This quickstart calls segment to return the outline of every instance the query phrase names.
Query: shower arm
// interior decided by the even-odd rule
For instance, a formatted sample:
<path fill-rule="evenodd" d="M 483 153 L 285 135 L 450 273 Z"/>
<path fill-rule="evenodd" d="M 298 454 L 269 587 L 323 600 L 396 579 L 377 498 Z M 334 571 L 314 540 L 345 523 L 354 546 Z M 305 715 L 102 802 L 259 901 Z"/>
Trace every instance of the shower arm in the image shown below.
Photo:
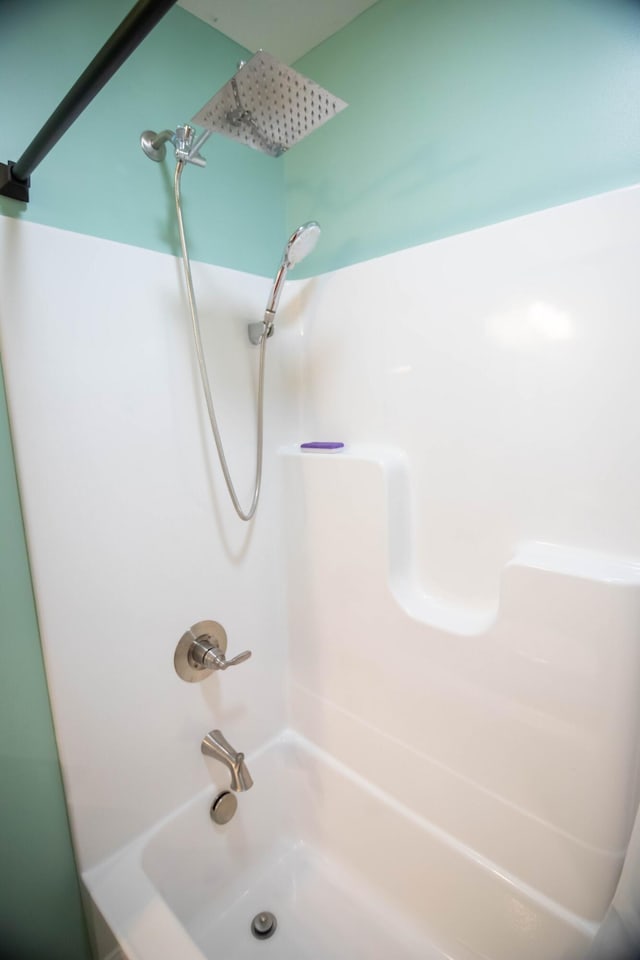
<path fill-rule="evenodd" d="M 211 134 L 207 131 L 194 142 L 195 130 L 188 124 L 181 124 L 174 131 L 166 129 L 158 133 L 151 130 L 144 130 L 140 138 L 140 144 L 147 157 L 157 162 L 162 162 L 166 156 L 166 143 L 170 143 L 174 146 L 176 159 L 185 163 L 189 162 L 201 167 L 206 167 L 206 159 L 199 154 L 199 146 L 206 141 Z"/>
<path fill-rule="evenodd" d="M 214 131 L 205 129 L 193 142 L 186 158 L 186 162 L 196 162 L 194 158 L 198 157 L 200 149 L 208 140 L 212 135 Z"/>

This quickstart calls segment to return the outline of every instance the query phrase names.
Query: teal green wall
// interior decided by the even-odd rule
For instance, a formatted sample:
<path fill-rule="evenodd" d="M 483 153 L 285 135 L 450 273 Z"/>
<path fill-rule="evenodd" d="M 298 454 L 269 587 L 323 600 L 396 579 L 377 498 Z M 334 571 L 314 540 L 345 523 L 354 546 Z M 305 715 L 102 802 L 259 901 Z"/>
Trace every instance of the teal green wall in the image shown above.
<path fill-rule="evenodd" d="M 635 95 L 640 86 L 640 4 L 635 0 L 381 0 L 351 24 L 299 60 L 296 67 L 350 102 L 350 108 L 277 161 L 217 136 L 206 145 L 207 170 L 189 169 L 184 178 L 186 217 L 194 258 L 271 276 L 287 230 L 312 217 L 320 220 L 325 234 L 315 254 L 295 272 L 300 277 L 636 182 L 640 157 L 640 124 Z M 172 209 L 171 163 L 156 165 L 143 156 L 137 140 L 143 127 L 159 129 L 189 118 L 230 76 L 245 50 L 178 7 L 172 9 L 35 172 L 29 207 L 0 199 L 0 213 L 163 251 L 178 252 Z M 131 5 L 131 0 L 4 0 L 0 38 L 0 157 L 15 159 Z M 252 0 L 243 0 L 250 18 Z"/>
<path fill-rule="evenodd" d="M 160 130 L 190 119 L 229 78 L 247 51 L 177 6 L 168 13 L 76 121 L 32 175 L 31 202 L 26 206 L 0 197 L 0 213 L 164 252 L 178 253 L 173 205 L 172 152 L 163 165 L 146 159 L 138 143 L 143 129 Z M 1 5 L 0 52 L 0 160 L 16 160 L 112 32 L 134 4 L 134 0 L 6 0 Z M 208 161 L 206 170 L 190 166 L 183 175 L 184 211 L 193 258 L 269 276 L 278 264 L 284 233 L 284 180 L 282 163 L 217 135 L 202 150 Z"/>
<path fill-rule="evenodd" d="M 301 266 L 296 276 L 329 270 L 389 252 L 637 182 L 640 178 L 640 2 L 627 0 L 381 0 L 351 24 L 300 59 L 295 67 L 350 103 L 350 107 L 285 155 L 289 228 L 314 217 L 323 225 L 323 238 L 312 258 Z"/>
<path fill-rule="evenodd" d="M 2 371 L 0 367 L 0 957 L 23 960 L 87 960 L 89 954 L 71 845 L 44 673 L 6 411 Z"/>

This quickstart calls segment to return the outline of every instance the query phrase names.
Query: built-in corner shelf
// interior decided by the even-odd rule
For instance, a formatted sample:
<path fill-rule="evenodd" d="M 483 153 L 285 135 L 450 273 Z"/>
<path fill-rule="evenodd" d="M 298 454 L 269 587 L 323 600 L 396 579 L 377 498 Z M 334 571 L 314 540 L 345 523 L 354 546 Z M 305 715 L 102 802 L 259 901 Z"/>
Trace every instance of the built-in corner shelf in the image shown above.
<path fill-rule="evenodd" d="M 289 508 L 302 497 L 300 522 L 324 528 L 331 540 L 335 539 L 330 531 L 339 531 L 341 563 L 351 552 L 362 576 L 362 544 L 376 540 L 378 551 L 386 556 L 387 585 L 394 598 L 407 615 L 427 626 L 461 636 L 483 635 L 496 624 L 505 605 L 512 611 L 515 593 L 529 608 L 545 582 L 545 592 L 561 589 L 558 584 L 568 578 L 588 584 L 597 584 L 615 594 L 623 587 L 640 588 L 640 562 L 582 549 L 537 541 L 523 542 L 517 545 L 510 560 L 502 570 L 499 597 L 493 606 L 475 609 L 447 601 L 424 589 L 417 578 L 413 556 L 412 532 L 414 528 L 411 483 L 407 459 L 403 451 L 389 446 L 353 443 L 338 451 L 303 452 L 298 445 L 281 447 L 279 452 L 287 467 L 287 501 Z M 314 552 L 321 544 L 315 542 Z"/>

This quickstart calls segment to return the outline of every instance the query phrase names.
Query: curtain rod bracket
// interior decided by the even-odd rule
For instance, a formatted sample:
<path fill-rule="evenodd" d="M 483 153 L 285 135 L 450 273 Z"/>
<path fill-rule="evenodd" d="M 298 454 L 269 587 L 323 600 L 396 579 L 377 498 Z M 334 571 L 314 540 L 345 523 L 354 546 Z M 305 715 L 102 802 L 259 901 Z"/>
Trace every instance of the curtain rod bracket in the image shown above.
<path fill-rule="evenodd" d="M 22 155 L 19 160 L 0 165 L 0 195 L 24 202 L 29 202 L 30 176 L 38 165 L 102 88 L 177 0 L 138 0 L 134 7 L 103 46 L 54 111 Z M 18 177 L 16 170 L 22 175 Z"/>
<path fill-rule="evenodd" d="M 25 180 L 18 179 L 13 175 L 14 162 L 9 161 L 7 164 L 0 163 L 0 196 L 8 197 L 12 199 L 24 202 L 29 202 L 30 176 Z"/>

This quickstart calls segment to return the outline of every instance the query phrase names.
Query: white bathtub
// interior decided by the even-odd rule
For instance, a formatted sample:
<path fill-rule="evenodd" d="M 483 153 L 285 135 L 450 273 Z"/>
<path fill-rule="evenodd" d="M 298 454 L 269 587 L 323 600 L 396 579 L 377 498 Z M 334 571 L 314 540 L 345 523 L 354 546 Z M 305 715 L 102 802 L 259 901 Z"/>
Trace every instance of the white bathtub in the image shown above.
<path fill-rule="evenodd" d="M 583 960 L 596 928 L 526 888 L 379 791 L 293 732 L 287 731 L 247 760 L 256 785 L 240 796 L 237 814 L 227 826 L 216 826 L 208 816 L 215 789 L 205 791 L 121 851 L 83 875 L 89 895 L 108 924 L 127 960 L 240 960 L 263 957 L 281 960 L 443 960 L 473 960 Z M 271 910 L 279 920 L 275 935 L 269 940 L 257 941 L 250 932 L 251 919 L 262 910 Z"/>

